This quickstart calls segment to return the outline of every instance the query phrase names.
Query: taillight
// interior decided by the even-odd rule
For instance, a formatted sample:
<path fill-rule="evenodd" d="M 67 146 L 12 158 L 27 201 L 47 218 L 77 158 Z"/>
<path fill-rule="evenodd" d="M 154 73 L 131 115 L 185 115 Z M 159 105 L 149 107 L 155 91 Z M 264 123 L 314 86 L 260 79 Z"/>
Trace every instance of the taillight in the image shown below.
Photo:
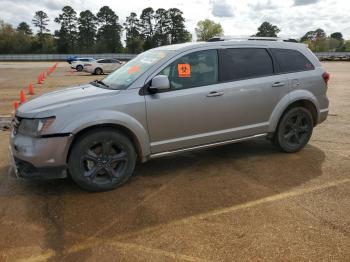
<path fill-rule="evenodd" d="M 322 76 L 326 84 L 327 86 L 328 84 L 329 79 L 330 81 L 330 74 L 328 72 L 324 72 Z"/>

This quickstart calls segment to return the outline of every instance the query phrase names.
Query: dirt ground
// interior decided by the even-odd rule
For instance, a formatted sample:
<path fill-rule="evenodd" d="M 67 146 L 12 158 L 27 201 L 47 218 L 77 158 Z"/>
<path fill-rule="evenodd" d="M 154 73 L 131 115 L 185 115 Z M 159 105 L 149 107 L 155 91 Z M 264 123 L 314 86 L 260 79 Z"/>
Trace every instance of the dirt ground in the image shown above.
<path fill-rule="evenodd" d="M 330 114 L 326 122 L 317 127 L 309 144 L 301 152 L 294 154 L 285 154 L 278 151 L 267 140 L 256 140 L 157 159 L 137 166 L 135 175 L 128 184 L 116 190 L 103 193 L 88 193 L 81 190 L 68 179 L 62 180 L 35 182 L 16 180 L 8 176 L 9 166 L 7 155 L 9 132 L 0 132 L 0 261 L 213 261 L 350 261 L 350 73 L 350 62 L 330 62 L 323 65 L 332 74 L 328 94 L 330 101 Z M 1 115 L 11 113 L 12 101 L 18 97 L 19 89 L 36 79 L 36 75 L 53 63 L 0 63 L 0 73 Z M 49 77 L 43 86 L 35 89 L 39 94 L 59 87 L 87 82 L 97 78 L 83 73 L 71 73 L 64 63 L 60 63 L 55 73 Z"/>

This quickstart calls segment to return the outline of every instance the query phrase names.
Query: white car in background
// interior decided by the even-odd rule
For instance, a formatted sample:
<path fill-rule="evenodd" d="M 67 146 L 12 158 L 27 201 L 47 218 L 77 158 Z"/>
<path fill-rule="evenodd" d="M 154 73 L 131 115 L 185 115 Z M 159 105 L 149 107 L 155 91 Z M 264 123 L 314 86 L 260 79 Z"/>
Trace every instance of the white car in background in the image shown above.
<path fill-rule="evenodd" d="M 77 58 L 77 59 L 71 62 L 71 68 L 74 69 L 75 69 L 80 72 L 81 71 L 83 70 L 84 66 L 85 63 L 90 62 L 97 61 L 93 58 Z"/>
<path fill-rule="evenodd" d="M 87 72 L 94 74 L 101 75 L 99 74 L 109 73 L 117 69 L 123 65 L 124 64 L 120 61 L 116 59 L 98 59 L 100 60 L 93 61 L 89 63 L 84 63 L 84 71 Z"/>

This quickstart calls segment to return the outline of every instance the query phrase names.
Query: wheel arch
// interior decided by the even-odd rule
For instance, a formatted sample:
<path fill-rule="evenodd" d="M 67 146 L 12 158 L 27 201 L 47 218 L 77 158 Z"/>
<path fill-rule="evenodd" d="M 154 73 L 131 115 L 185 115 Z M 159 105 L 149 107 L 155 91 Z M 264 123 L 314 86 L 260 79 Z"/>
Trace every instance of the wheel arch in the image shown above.
<path fill-rule="evenodd" d="M 280 120 L 285 113 L 292 108 L 298 106 L 303 107 L 309 110 L 312 115 L 314 127 L 318 123 L 320 111 L 319 108 L 319 104 L 315 96 L 311 92 L 304 90 L 298 90 L 291 94 L 290 94 L 282 99 L 275 108 L 270 118 L 268 132 L 273 133 L 277 127 Z"/>
<path fill-rule="evenodd" d="M 130 139 L 134 146 L 136 151 L 138 160 L 140 161 L 144 161 L 142 145 L 141 145 L 139 140 L 132 130 L 131 130 L 123 125 L 114 123 L 104 123 L 100 124 L 96 124 L 85 127 L 81 129 L 76 133 L 73 136 L 73 138 L 69 146 L 68 151 L 66 157 L 67 164 L 73 147 L 80 137 L 81 137 L 85 134 L 95 129 L 107 128 L 114 129 L 122 133 Z"/>
<path fill-rule="evenodd" d="M 148 132 L 146 128 L 146 124 L 130 115 L 122 112 L 110 110 L 98 110 L 89 113 L 89 114 L 84 113 L 75 115 L 76 116 L 68 121 L 64 121 L 61 125 L 62 127 L 58 133 L 67 133 L 72 134 L 72 138 L 67 148 L 67 152 L 70 152 L 72 145 L 76 139 L 76 138 L 89 131 L 95 128 L 107 127 L 119 130 L 129 137 L 133 143 L 139 159 L 143 162 L 147 160 L 147 158 L 150 154 L 150 145 Z"/>

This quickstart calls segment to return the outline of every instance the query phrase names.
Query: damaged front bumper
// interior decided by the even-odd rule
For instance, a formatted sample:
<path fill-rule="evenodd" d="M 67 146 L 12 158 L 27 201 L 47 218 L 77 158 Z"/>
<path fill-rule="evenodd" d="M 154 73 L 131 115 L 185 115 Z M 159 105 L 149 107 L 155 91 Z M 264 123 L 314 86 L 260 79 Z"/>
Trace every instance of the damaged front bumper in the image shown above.
<path fill-rule="evenodd" d="M 16 134 L 12 130 L 11 135 L 10 144 L 9 148 L 10 158 L 12 165 L 13 172 L 17 177 L 28 178 L 44 179 L 63 178 L 67 176 L 67 157 L 69 146 L 72 140 L 72 134 L 63 134 L 51 135 L 48 137 L 32 137 L 21 134 Z"/>

